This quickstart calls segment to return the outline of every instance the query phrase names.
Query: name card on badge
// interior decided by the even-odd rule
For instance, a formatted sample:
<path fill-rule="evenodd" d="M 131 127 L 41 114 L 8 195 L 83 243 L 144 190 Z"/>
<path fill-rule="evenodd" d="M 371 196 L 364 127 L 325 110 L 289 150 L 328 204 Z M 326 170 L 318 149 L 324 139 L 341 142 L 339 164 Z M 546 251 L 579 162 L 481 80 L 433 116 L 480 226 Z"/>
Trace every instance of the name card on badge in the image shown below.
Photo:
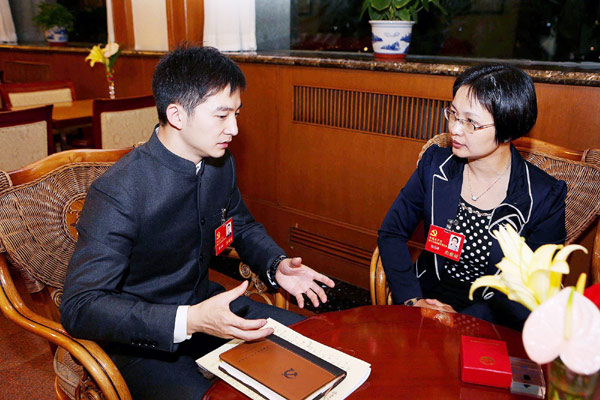
<path fill-rule="evenodd" d="M 233 242 L 233 227 L 232 218 L 230 218 L 215 230 L 215 254 L 218 255 Z"/>
<path fill-rule="evenodd" d="M 459 233 L 435 225 L 431 225 L 429 231 L 425 247 L 426 250 L 439 255 L 450 259 L 454 261 L 459 261 L 464 242 L 465 236 Z"/>

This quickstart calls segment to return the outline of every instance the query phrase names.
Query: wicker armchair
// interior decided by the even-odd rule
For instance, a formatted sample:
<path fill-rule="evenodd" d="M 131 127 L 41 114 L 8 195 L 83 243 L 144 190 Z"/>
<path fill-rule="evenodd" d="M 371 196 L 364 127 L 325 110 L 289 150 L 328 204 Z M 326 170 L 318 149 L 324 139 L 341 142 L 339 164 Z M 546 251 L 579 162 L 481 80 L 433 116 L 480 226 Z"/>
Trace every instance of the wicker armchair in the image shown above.
<path fill-rule="evenodd" d="M 56 373 L 55 392 L 58 399 L 114 399 L 127 400 L 131 398 L 128 388 L 119 371 L 99 345 L 92 341 L 78 339 L 69 335 L 61 325 L 58 307 L 62 299 L 62 290 L 68 263 L 74 250 L 77 237 L 75 226 L 81 212 L 87 191 L 91 183 L 132 148 L 113 150 L 70 150 L 54 154 L 16 171 L 8 172 L 0 171 L 0 308 L 6 317 L 25 329 L 48 340 L 54 353 L 54 368 Z M 277 292 L 272 299 L 265 291 L 266 287 L 249 269 L 247 265 L 240 262 L 240 273 L 251 282 L 246 295 L 259 295 L 265 302 L 288 309 L 288 298 Z M 225 255 L 231 258 L 238 258 L 234 248 L 228 248 Z"/>
<path fill-rule="evenodd" d="M 600 282 L 600 205 L 600 149 L 590 149 L 583 151 L 572 150 L 535 139 L 524 137 L 513 142 L 525 160 L 530 162 L 554 177 L 566 182 L 568 190 L 566 200 L 566 229 L 567 233 L 566 244 L 575 243 L 589 227 L 593 224 L 594 238 L 588 281 L 590 284 Z M 372 305 L 381 305 L 392 304 L 391 296 L 377 247 L 372 256 L 370 270 L 370 287 Z M 429 140 L 423 147 L 419 155 L 419 160 L 427 148 L 434 144 L 444 147 L 451 147 L 451 139 L 449 134 L 440 134 Z M 423 247 L 421 244 L 408 243 L 414 260 Z"/>
<path fill-rule="evenodd" d="M 56 373 L 55 390 L 58 399 L 79 398 L 131 399 L 128 388 L 119 371 L 103 350 L 94 342 L 71 337 L 60 324 L 58 309 L 62 296 L 62 288 L 68 262 L 74 250 L 77 234 L 74 226 L 78 218 L 89 185 L 130 149 L 108 151 L 96 150 L 75 150 L 56 153 L 19 170 L 10 173 L 0 172 L 0 288 L 0 308 L 6 317 L 25 329 L 46 339 L 50 342 L 54 351 L 54 365 Z"/>
<path fill-rule="evenodd" d="M 153 129 L 158 122 L 158 117 L 153 96 L 149 95 L 147 96 L 112 99 L 95 99 L 93 105 L 93 147 L 100 149 L 120 148 L 133 145 L 137 143 L 147 141 Z"/>

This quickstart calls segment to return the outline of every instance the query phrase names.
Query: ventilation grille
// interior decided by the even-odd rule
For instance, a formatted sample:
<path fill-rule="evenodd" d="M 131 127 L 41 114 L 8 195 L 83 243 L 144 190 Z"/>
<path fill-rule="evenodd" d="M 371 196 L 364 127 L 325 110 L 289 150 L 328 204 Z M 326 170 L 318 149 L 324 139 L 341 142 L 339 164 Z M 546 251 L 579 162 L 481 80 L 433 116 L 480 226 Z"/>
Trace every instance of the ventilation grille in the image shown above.
<path fill-rule="evenodd" d="M 290 244 L 303 246 L 340 259 L 368 268 L 371 260 L 372 252 L 326 237 L 309 232 L 293 226 L 290 230 Z"/>
<path fill-rule="evenodd" d="M 353 130 L 422 140 L 426 141 L 440 132 L 447 131 L 446 122 L 443 115 L 443 108 L 450 106 L 450 101 L 358 91 L 302 86 L 294 86 L 294 110 L 293 121 Z"/>

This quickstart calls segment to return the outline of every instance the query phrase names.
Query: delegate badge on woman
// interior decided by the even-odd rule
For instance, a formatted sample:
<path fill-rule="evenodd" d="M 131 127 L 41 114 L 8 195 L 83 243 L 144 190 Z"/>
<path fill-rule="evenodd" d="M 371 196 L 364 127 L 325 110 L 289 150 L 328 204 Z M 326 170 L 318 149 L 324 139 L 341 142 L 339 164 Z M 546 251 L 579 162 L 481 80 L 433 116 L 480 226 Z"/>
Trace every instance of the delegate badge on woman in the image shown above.
<path fill-rule="evenodd" d="M 465 236 L 457 232 L 434 225 L 431 225 L 429 231 L 425 247 L 426 250 L 455 261 L 459 260 L 464 242 Z"/>

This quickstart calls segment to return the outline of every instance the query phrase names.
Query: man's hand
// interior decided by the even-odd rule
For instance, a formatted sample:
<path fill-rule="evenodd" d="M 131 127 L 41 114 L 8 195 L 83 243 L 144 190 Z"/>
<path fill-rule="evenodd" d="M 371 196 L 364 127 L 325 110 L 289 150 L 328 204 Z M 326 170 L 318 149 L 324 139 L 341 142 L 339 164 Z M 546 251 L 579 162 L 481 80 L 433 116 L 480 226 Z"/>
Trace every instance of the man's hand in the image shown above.
<path fill-rule="evenodd" d="M 443 303 L 436 299 L 419 299 L 415 304 L 415 306 L 419 307 L 428 308 L 432 309 L 447 312 L 454 313 L 456 312 L 453 308 L 453 307 L 447 304 Z"/>
<path fill-rule="evenodd" d="M 187 323 L 187 333 L 192 334 L 196 332 L 202 332 L 214 336 L 227 339 L 236 338 L 248 341 L 260 339 L 274 332 L 272 328 L 260 329 L 268 322 L 264 319 L 250 320 L 241 318 L 230 311 L 229 304 L 234 300 L 244 294 L 248 285 L 248 281 L 244 280 L 238 287 L 219 294 L 188 308 Z"/>
<path fill-rule="evenodd" d="M 307 296 L 315 307 L 319 307 L 319 298 L 322 303 L 327 302 L 327 297 L 323 289 L 317 282 L 321 282 L 330 287 L 334 287 L 334 282 L 326 276 L 317 272 L 303 264 L 299 256 L 294 258 L 285 258 L 279 265 L 275 277 L 278 284 L 284 289 L 296 298 L 299 307 L 303 309 L 304 305 L 303 294 Z"/>

